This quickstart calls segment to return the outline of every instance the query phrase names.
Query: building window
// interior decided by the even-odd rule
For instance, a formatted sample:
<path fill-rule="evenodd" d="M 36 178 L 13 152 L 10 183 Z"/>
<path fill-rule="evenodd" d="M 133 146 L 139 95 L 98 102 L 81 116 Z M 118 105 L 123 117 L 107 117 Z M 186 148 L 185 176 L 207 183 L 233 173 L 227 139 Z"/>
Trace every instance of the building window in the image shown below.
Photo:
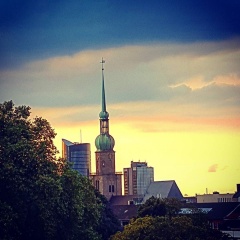
<path fill-rule="evenodd" d="M 114 192 L 114 185 L 112 185 L 112 192 Z"/>
<path fill-rule="evenodd" d="M 112 188 L 111 190 L 111 185 L 109 185 L 109 192 L 111 192 Z"/>
<path fill-rule="evenodd" d="M 96 180 L 96 184 L 95 182 L 96 186 L 96 189 L 99 190 L 99 180 Z"/>

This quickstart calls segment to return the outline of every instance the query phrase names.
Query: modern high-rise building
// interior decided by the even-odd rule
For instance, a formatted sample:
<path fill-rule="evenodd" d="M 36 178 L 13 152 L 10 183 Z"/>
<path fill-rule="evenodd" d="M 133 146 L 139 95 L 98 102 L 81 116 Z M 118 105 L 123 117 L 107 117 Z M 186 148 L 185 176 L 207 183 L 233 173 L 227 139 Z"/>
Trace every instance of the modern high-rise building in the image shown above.
<path fill-rule="evenodd" d="M 105 62 L 102 58 L 102 109 L 99 114 L 100 126 L 100 134 L 96 137 L 95 142 L 96 150 L 95 154 L 96 162 L 96 172 L 91 174 L 92 181 L 96 189 L 100 191 L 108 200 L 111 196 L 115 196 L 122 195 L 122 173 L 117 173 L 115 170 L 115 151 L 113 150 L 115 143 L 114 139 L 109 133 L 109 114 L 106 110 L 105 90 L 104 83 L 104 72 L 103 63 Z"/>
<path fill-rule="evenodd" d="M 135 162 L 131 161 L 131 167 L 129 168 L 124 168 L 124 195 L 144 195 L 149 184 L 154 181 L 154 171 L 153 167 L 148 167 L 146 162 Z"/>
<path fill-rule="evenodd" d="M 70 162 L 72 163 L 72 167 L 73 169 L 78 171 L 81 175 L 88 177 L 89 177 L 91 166 L 91 157 L 90 144 L 88 143 L 73 143 L 65 139 L 62 139 L 62 157 L 66 159 Z"/>

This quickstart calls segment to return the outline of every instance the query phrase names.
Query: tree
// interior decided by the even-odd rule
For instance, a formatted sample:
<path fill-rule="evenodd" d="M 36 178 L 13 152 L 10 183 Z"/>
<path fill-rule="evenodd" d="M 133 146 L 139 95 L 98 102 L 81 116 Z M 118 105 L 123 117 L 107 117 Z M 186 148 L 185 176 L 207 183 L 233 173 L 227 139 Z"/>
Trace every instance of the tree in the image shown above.
<path fill-rule="evenodd" d="M 152 197 L 147 200 L 144 204 L 140 205 L 138 209 L 138 213 L 137 217 L 152 216 L 154 217 L 159 216 L 165 216 L 166 214 L 166 207 L 164 201 L 160 198 L 156 198 L 152 196 Z"/>
<path fill-rule="evenodd" d="M 101 194 L 98 190 L 95 189 L 95 194 L 98 200 L 98 203 L 101 204 L 101 215 L 99 223 L 97 230 L 98 232 L 101 236 L 103 240 L 105 240 L 109 239 L 110 236 L 115 234 L 118 231 L 122 230 L 121 224 L 120 222 L 113 213 L 112 208 L 111 210 L 110 205 L 105 196 Z"/>
<path fill-rule="evenodd" d="M 221 231 L 212 230 L 209 226 L 207 222 L 206 214 L 194 208 L 191 214 L 184 216 L 180 214 L 180 210 L 182 205 L 180 201 L 174 198 L 170 199 L 163 199 L 152 197 L 139 207 L 138 211 L 138 215 L 136 219 L 132 219 L 129 225 L 125 226 L 124 230 L 115 234 L 110 240 L 130 240 L 141 239 L 146 240 L 150 239 L 159 240 L 186 240 L 184 239 L 193 240 L 221 240 L 228 239 L 228 237 L 220 232 Z"/>
<path fill-rule="evenodd" d="M 151 216 L 155 217 L 158 216 L 166 216 L 170 218 L 173 216 L 179 215 L 178 214 L 181 208 L 181 203 L 178 199 L 172 198 L 168 199 L 168 198 L 163 199 L 152 196 L 152 197 L 147 200 L 144 204 L 140 205 L 139 209 L 138 210 L 138 217 Z"/>
<path fill-rule="evenodd" d="M 175 198 L 166 198 L 164 199 L 163 200 L 163 201 L 165 205 L 166 210 L 166 214 L 169 218 L 170 219 L 175 216 L 178 216 L 182 205 L 181 201 Z"/>
<path fill-rule="evenodd" d="M 116 233 L 110 240 L 135 240 L 139 239 L 144 240 L 187 240 L 185 239 L 192 240 L 221 240 L 228 239 L 220 231 L 216 231 L 209 228 L 198 227 L 193 225 L 191 219 L 185 216 L 176 217 L 172 217 L 171 221 L 163 217 L 157 217 L 148 216 L 141 218 L 137 218 L 136 220 L 132 220 L 130 224 L 125 226 L 124 231 Z"/>
<path fill-rule="evenodd" d="M 193 206 L 192 206 L 189 214 L 186 215 L 190 218 L 191 218 L 193 225 L 203 227 L 208 227 L 209 224 L 208 223 L 207 213 L 202 210 L 197 208 Z"/>
<path fill-rule="evenodd" d="M 98 232 L 103 206 L 103 204 L 96 195 L 93 187 L 89 180 L 70 168 L 69 164 L 63 159 L 56 159 L 57 150 L 52 141 L 56 135 L 47 120 L 37 117 L 31 120 L 30 115 L 30 107 L 23 106 L 15 107 L 11 100 L 0 105 L 0 215 L 0 239 L 40 239 L 102 239 Z"/>
<path fill-rule="evenodd" d="M 93 186 L 87 178 L 82 176 L 76 171 L 74 171 L 67 165 L 66 169 L 61 176 L 60 180 L 63 191 L 61 193 L 58 206 L 59 210 L 57 218 L 58 219 L 57 223 L 58 227 L 57 232 L 57 239 L 63 240 L 68 239 L 101 239 L 101 238 L 97 230 L 100 223 L 102 204 L 96 197 Z"/>

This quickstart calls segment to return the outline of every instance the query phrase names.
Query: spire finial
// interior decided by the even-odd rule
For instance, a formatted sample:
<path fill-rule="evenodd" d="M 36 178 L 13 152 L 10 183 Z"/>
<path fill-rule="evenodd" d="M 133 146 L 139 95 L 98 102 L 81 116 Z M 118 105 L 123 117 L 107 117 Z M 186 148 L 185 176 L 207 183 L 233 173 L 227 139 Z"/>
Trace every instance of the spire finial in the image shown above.
<path fill-rule="evenodd" d="M 102 72 L 104 70 L 103 63 L 104 65 L 105 61 L 102 56 L 102 61 L 100 62 L 102 65 Z"/>

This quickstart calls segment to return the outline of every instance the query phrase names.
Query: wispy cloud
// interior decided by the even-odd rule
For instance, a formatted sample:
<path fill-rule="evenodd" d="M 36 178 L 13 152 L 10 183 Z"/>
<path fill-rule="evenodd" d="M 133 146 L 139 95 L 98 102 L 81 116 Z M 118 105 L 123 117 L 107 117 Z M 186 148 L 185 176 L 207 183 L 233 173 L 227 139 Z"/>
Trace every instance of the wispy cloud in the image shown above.
<path fill-rule="evenodd" d="M 102 56 L 106 59 L 105 72 L 107 102 L 111 117 L 117 119 L 123 117 L 130 120 L 135 119 L 134 126 L 149 132 L 154 131 L 182 130 L 187 131 L 197 127 L 198 129 L 216 127 L 240 129 L 240 72 L 237 62 L 239 58 L 240 46 L 236 45 L 237 40 L 228 40 L 230 41 L 188 44 L 171 44 L 137 45 L 80 52 L 70 56 L 61 56 L 33 62 L 18 70 L 1 72 L 1 88 L 0 101 L 13 99 L 15 103 L 28 105 L 47 113 L 49 117 L 59 122 L 95 121 L 100 110 L 101 92 L 101 70 L 100 61 Z"/>
<path fill-rule="evenodd" d="M 218 164 L 214 164 L 210 166 L 208 170 L 208 172 L 216 172 L 218 168 Z"/>
<path fill-rule="evenodd" d="M 1 93 L 1 99 L 5 99 L 13 97 L 19 102 L 26 100 L 31 104 L 39 106 L 65 106 L 89 104 L 95 104 L 99 102 L 99 89 L 101 76 L 99 60 L 103 55 L 106 59 L 106 69 L 105 73 L 107 94 L 110 103 L 138 101 L 140 100 L 155 101 L 172 101 L 174 100 L 199 103 L 213 99 L 224 101 L 228 99 L 231 92 L 231 102 L 238 104 L 240 73 L 238 64 L 240 53 L 240 46 L 233 45 L 237 40 L 233 40 L 228 42 L 205 43 L 185 44 L 164 44 L 128 46 L 116 48 L 109 48 L 100 50 L 80 52 L 70 56 L 56 57 L 31 63 L 20 69 L 11 72 L 5 71 L 1 72 L 1 89 L 5 89 Z"/>

